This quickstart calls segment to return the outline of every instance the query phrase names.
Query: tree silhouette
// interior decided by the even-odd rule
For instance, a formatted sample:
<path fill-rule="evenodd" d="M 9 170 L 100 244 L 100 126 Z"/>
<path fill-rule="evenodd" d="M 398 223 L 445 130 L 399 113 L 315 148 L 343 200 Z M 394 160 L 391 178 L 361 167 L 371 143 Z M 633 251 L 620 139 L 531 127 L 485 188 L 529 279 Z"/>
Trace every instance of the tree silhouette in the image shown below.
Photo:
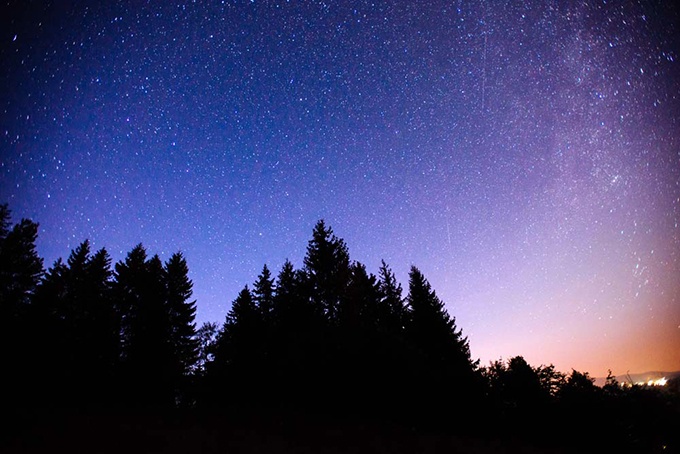
<path fill-rule="evenodd" d="M 6 325 L 2 328 L 11 329 L 12 325 L 16 325 L 28 305 L 43 272 L 43 260 L 38 256 L 35 245 L 38 231 L 38 224 L 24 218 L 10 229 L 11 219 L 11 212 L 6 203 L 0 206 L 0 317 Z"/>
<path fill-rule="evenodd" d="M 71 336 L 67 329 L 69 321 L 66 317 L 66 311 L 69 294 L 67 283 L 69 270 L 62 260 L 58 259 L 45 273 L 32 299 L 31 310 L 31 318 L 36 334 L 28 344 L 21 345 L 28 350 L 22 354 L 32 356 L 35 360 L 30 366 L 28 375 L 35 377 L 49 375 L 50 379 L 41 384 L 36 383 L 29 386 L 33 389 L 27 394 L 33 397 L 36 404 L 42 404 L 64 394 L 70 397 L 71 391 L 76 387 L 70 386 L 66 375 L 67 367 L 71 365 L 68 361 L 68 349 Z M 69 385 L 65 393 L 60 392 L 65 385 Z"/>
<path fill-rule="evenodd" d="M 535 369 L 540 383 L 546 395 L 553 397 L 556 396 L 560 389 L 564 385 L 565 375 L 557 370 L 554 365 L 551 364 L 547 366 L 540 366 Z"/>
<path fill-rule="evenodd" d="M 103 248 L 93 254 L 86 266 L 86 278 L 89 283 L 87 287 L 87 297 L 91 299 L 88 328 L 85 336 L 91 345 L 89 356 L 93 358 L 95 363 L 93 367 L 102 378 L 108 376 L 110 377 L 118 363 L 120 355 L 120 329 L 115 310 L 112 291 L 113 284 L 112 280 L 111 259 L 107 251 Z"/>
<path fill-rule="evenodd" d="M 402 286 L 397 282 L 396 277 L 383 259 L 379 272 L 378 290 L 379 294 L 379 326 L 391 335 L 402 336 L 407 318 L 407 312 L 404 303 Z"/>
<path fill-rule="evenodd" d="M 212 392 L 218 399 L 222 400 L 227 398 L 233 402 L 240 402 L 244 399 L 252 399 L 257 386 L 255 382 L 258 378 L 259 368 L 261 360 L 259 335 L 261 331 L 262 321 L 251 292 L 246 285 L 234 300 L 216 340 L 215 356 L 210 368 Z"/>
<path fill-rule="evenodd" d="M 225 345 L 218 347 L 218 352 L 226 351 L 228 346 L 231 354 L 226 357 L 226 362 L 246 362 L 252 358 L 252 347 L 261 324 L 261 318 L 256 306 L 251 292 L 246 285 L 239 293 L 227 315 L 218 343 Z"/>
<path fill-rule="evenodd" d="M 444 306 L 429 283 L 417 267 L 412 266 L 409 275 L 409 292 L 407 298 L 409 313 L 407 331 L 411 340 L 430 360 L 438 365 L 446 365 L 456 370 L 456 374 L 466 375 L 474 369 L 475 365 L 471 358 L 468 340 L 457 327 L 455 323 L 455 318 L 450 317 Z"/>
<path fill-rule="evenodd" d="M 272 315 L 277 332 L 285 336 L 293 336 L 297 333 L 309 331 L 314 324 L 319 321 L 322 314 L 320 307 L 312 304 L 310 287 L 306 273 L 300 270 L 296 270 L 290 261 L 286 260 L 277 277 L 273 301 Z"/>
<path fill-rule="evenodd" d="M 501 399 L 508 408 L 534 411 L 539 404 L 544 403 L 549 396 L 549 392 L 543 385 L 536 369 L 530 366 L 523 357 L 517 356 L 510 359 L 505 366 L 502 362 L 498 361 L 492 364 L 490 378 L 491 385 Z"/>
<path fill-rule="evenodd" d="M 581 406 L 587 403 L 592 405 L 600 396 L 601 388 L 596 387 L 594 383 L 594 379 L 590 377 L 587 372 L 583 373 L 572 369 L 572 371 L 561 386 L 558 393 L 558 397 L 564 401 L 567 401 L 571 405 Z"/>
<path fill-rule="evenodd" d="M 33 357 L 38 346 L 35 337 L 31 335 L 36 327 L 32 326 L 35 320 L 31 313 L 30 302 L 43 272 L 43 260 L 38 256 L 35 244 L 39 225 L 25 218 L 11 228 L 11 212 L 6 203 L 0 207 L 0 355 L 3 359 L 9 388 L 12 392 L 7 395 L 8 404 L 13 405 L 28 396 L 35 385 Z"/>
<path fill-rule="evenodd" d="M 181 401 L 188 385 L 188 378 L 198 359 L 198 343 L 195 326 L 196 302 L 191 300 L 193 284 L 188 275 L 188 267 L 184 256 L 179 252 L 172 255 L 165 265 L 164 273 L 167 294 L 166 309 L 169 316 L 169 332 L 172 361 L 172 367 L 173 375 L 172 380 L 176 399 Z"/>
<path fill-rule="evenodd" d="M 338 323 L 347 331 L 355 331 L 360 329 L 366 331 L 377 331 L 379 322 L 379 292 L 376 277 L 368 273 L 365 266 L 359 262 L 355 262 L 350 266 L 349 273 L 349 278 L 338 311 Z"/>
<path fill-rule="evenodd" d="M 114 290 L 117 312 L 120 318 L 121 334 L 121 359 L 123 363 L 127 363 L 134 347 L 133 343 L 134 331 L 138 316 L 138 311 L 144 296 L 142 291 L 147 277 L 147 256 L 145 248 L 139 243 L 127 255 L 123 261 L 116 263 L 115 268 L 115 279 Z"/>
<path fill-rule="evenodd" d="M 442 302 L 418 268 L 412 265 L 409 275 L 408 314 L 405 333 L 409 343 L 415 348 L 421 358 L 422 364 L 411 366 L 420 371 L 414 376 L 416 381 L 413 397 L 417 411 L 423 412 L 423 405 L 442 409 L 450 405 L 455 405 L 469 412 L 481 395 L 480 378 L 476 370 L 477 362 L 472 361 L 468 341 L 457 327 L 454 318 L 450 317 Z M 447 389 L 446 394 L 441 391 Z"/>
<path fill-rule="evenodd" d="M 110 258 L 104 248 L 91 256 L 89 242 L 86 240 L 73 250 L 67 261 L 66 280 L 66 294 L 61 306 L 67 344 L 64 349 L 69 354 L 69 358 L 63 365 L 64 369 L 69 370 L 76 388 L 91 396 L 93 386 L 101 386 L 102 381 L 108 381 L 117 361 L 118 351 L 117 327 L 113 305 L 111 299 L 111 279 Z"/>
<path fill-rule="evenodd" d="M 270 324 L 272 316 L 272 312 L 274 304 L 274 280 L 269 269 L 266 264 L 265 264 L 260 275 L 253 286 L 253 295 L 254 301 L 266 325 Z"/>
<path fill-rule="evenodd" d="M 306 255 L 304 259 L 304 264 L 310 287 L 312 300 L 314 304 L 321 308 L 329 323 L 337 324 L 337 313 L 350 276 L 350 262 L 348 249 L 343 240 L 335 236 L 332 229 L 326 226 L 324 221 L 320 219 L 314 227 L 312 237 L 308 244 Z"/>
<path fill-rule="evenodd" d="M 125 388 L 128 398 L 135 402 L 157 406 L 174 405 L 174 380 L 176 368 L 173 359 L 170 313 L 167 309 L 167 289 L 163 264 L 157 254 L 147 261 L 145 248 L 140 244 L 129 253 L 124 262 L 116 263 L 116 293 L 121 311 L 122 327 L 122 362 Z"/>
<path fill-rule="evenodd" d="M 605 385 L 602 387 L 604 394 L 613 397 L 617 397 L 621 395 L 621 385 L 616 378 L 612 373 L 611 369 L 609 368 L 607 376 L 605 380 Z"/>

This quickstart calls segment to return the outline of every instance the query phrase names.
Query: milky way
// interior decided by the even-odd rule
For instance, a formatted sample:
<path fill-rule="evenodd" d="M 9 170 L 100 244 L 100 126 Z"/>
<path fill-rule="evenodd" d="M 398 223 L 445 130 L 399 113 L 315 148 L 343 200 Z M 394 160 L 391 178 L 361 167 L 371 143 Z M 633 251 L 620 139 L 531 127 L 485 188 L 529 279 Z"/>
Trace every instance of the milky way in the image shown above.
<path fill-rule="evenodd" d="M 277 271 L 287 257 L 299 268 L 315 221 L 322 218 L 348 243 L 351 256 L 375 272 L 384 258 L 405 285 L 409 265 L 420 267 L 470 340 L 473 356 L 486 362 L 521 354 L 533 365 L 553 363 L 564 372 L 574 368 L 598 375 L 655 369 L 680 369 L 680 46 L 679 13 L 666 2 L 467 2 L 435 2 L 112 2 L 3 5 L 0 56 L 0 201 L 9 203 L 15 218 L 28 217 L 40 222 L 39 251 L 49 265 L 86 238 L 119 260 L 139 241 L 163 258 L 180 249 L 186 254 L 195 286 L 199 321 L 222 321 L 238 290 L 255 279 L 264 263 Z"/>

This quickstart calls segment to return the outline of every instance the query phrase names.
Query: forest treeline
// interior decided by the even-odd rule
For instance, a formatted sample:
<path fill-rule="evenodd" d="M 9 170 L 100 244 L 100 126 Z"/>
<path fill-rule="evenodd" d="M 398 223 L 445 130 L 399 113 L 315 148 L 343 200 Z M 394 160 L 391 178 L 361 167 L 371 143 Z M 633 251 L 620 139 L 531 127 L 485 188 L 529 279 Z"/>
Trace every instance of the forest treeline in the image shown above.
<path fill-rule="evenodd" d="M 188 264 L 180 251 L 164 262 L 139 244 L 115 265 L 105 248 L 94 252 L 86 239 L 64 261 L 60 259 L 46 269 L 36 249 L 38 224 L 26 218 L 13 225 L 8 205 L 0 205 L 0 351 L 3 364 L 3 398 L 5 410 L 31 408 L 178 409 L 255 412 L 290 411 L 333 414 L 430 427 L 535 438 L 550 442 L 575 444 L 582 440 L 599 440 L 607 446 L 660 450 L 678 446 L 679 390 L 677 380 L 663 388 L 623 387 L 610 375 L 602 388 L 585 372 L 562 373 L 553 366 L 531 366 L 520 356 L 483 365 L 471 357 L 469 342 L 421 271 L 412 265 L 405 290 L 384 260 L 376 276 L 351 258 L 347 246 L 322 219 L 314 226 L 301 269 L 287 261 L 275 275 L 265 264 L 260 274 L 239 292 L 222 324 L 208 322 L 197 328 Z"/>

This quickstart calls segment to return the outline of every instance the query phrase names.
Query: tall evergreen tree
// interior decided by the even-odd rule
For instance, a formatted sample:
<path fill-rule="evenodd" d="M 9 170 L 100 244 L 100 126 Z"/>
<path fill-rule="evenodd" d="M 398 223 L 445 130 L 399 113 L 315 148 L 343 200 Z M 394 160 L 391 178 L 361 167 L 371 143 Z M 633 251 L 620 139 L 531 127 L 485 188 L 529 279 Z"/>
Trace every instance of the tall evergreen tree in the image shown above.
<path fill-rule="evenodd" d="M 0 355 L 5 366 L 6 375 L 10 375 L 10 393 L 6 393 L 7 401 L 24 399 L 23 392 L 15 392 L 19 390 L 30 389 L 32 361 L 36 353 L 34 346 L 35 339 L 32 334 L 35 327 L 31 325 L 32 321 L 28 319 L 30 312 L 30 303 L 43 272 L 43 260 L 38 256 L 35 245 L 39 225 L 25 218 L 11 228 L 11 213 L 7 204 L 1 204 L 0 209 Z"/>
<path fill-rule="evenodd" d="M 244 336 L 249 335 L 255 331 L 260 319 L 252 294 L 247 285 L 239 292 L 239 293 L 227 315 L 224 327 L 224 332 L 232 334 L 236 336 Z"/>
<path fill-rule="evenodd" d="M 174 253 L 165 264 L 165 276 L 167 284 L 167 310 L 169 314 L 170 328 L 170 342 L 172 347 L 176 372 L 181 376 L 189 375 L 197 360 L 198 346 L 196 336 L 195 320 L 196 308 L 196 301 L 190 301 L 193 291 L 193 284 L 188 275 L 189 270 L 184 256 L 180 253 Z"/>
<path fill-rule="evenodd" d="M 172 255 L 165 265 L 164 274 L 167 299 L 165 303 L 169 324 L 169 339 L 171 363 L 168 367 L 172 373 L 168 379 L 173 390 L 176 402 L 183 405 L 189 403 L 188 391 L 189 393 L 190 375 L 196 366 L 198 359 L 198 342 L 195 324 L 196 302 L 191 300 L 193 292 L 193 284 L 188 275 L 188 266 L 183 255 L 179 252 Z"/>
<path fill-rule="evenodd" d="M 298 298 L 298 284 L 296 280 L 294 265 L 287 259 L 281 269 L 277 277 L 273 299 L 272 317 L 274 321 L 274 325 L 279 329 L 290 322 L 292 310 Z"/>
<path fill-rule="evenodd" d="M 442 367 L 448 370 L 464 384 L 469 380 L 476 365 L 471 359 L 468 340 L 457 327 L 455 323 L 455 318 L 450 317 L 444 306 L 429 283 L 417 267 L 412 266 L 409 275 L 409 292 L 407 298 L 409 310 L 409 319 L 407 329 L 408 335 L 415 346 L 421 350 L 435 367 Z"/>
<path fill-rule="evenodd" d="M 32 305 L 32 317 L 36 325 L 34 363 L 40 369 L 39 374 L 48 374 L 52 379 L 45 383 L 44 390 L 54 398 L 60 397 L 71 403 L 93 404 L 107 398 L 102 389 L 109 389 L 118 357 L 119 332 L 116 323 L 111 292 L 111 279 L 110 258 L 104 248 L 91 256 L 90 243 L 86 240 L 73 249 L 65 264 L 59 259 L 48 271 L 37 288 Z"/>
<path fill-rule="evenodd" d="M 266 264 L 265 264 L 253 287 L 253 299 L 266 325 L 269 325 L 271 319 L 274 302 L 274 295 L 275 291 L 274 284 L 274 280 Z"/>
<path fill-rule="evenodd" d="M 113 294 L 113 272 L 111 268 L 111 258 L 106 250 L 102 248 L 93 254 L 87 264 L 85 272 L 88 283 L 87 292 L 87 298 L 91 301 L 85 337 L 91 346 L 88 355 L 91 359 L 90 364 L 94 375 L 105 384 L 110 383 L 119 360 L 120 352 L 120 331 L 114 305 Z"/>
<path fill-rule="evenodd" d="M 32 299 L 31 316 L 34 327 L 35 333 L 30 342 L 30 355 L 33 359 L 29 369 L 31 376 L 49 376 L 49 380 L 45 380 L 39 384 L 35 383 L 30 385 L 35 388 L 28 394 L 42 405 L 46 405 L 55 398 L 62 389 L 66 380 L 64 372 L 68 366 L 68 351 L 69 343 L 68 322 L 65 318 L 65 309 L 69 295 L 67 282 L 68 278 L 68 266 L 59 258 L 45 273 Z"/>
<path fill-rule="evenodd" d="M 173 357 L 170 317 L 167 307 L 167 289 L 163 264 L 157 254 L 147 261 L 145 248 L 140 244 L 129 253 L 124 262 L 119 262 L 116 266 L 116 284 L 118 301 L 122 314 L 123 353 L 122 358 L 127 396 L 134 402 L 165 406 L 174 404 Z"/>
<path fill-rule="evenodd" d="M 216 341 L 215 357 L 212 366 L 213 376 L 226 381 L 239 388 L 243 393 L 247 389 L 253 390 L 257 388 L 255 381 L 258 380 L 258 368 L 260 361 L 260 341 L 258 335 L 261 325 L 261 318 L 253 299 L 250 289 L 246 285 L 239 293 L 234 301 Z M 235 401 L 246 396 L 240 395 L 233 395 L 229 397 Z M 218 395 L 226 391 L 217 389 Z M 223 387 L 224 383 L 217 385 Z"/>
<path fill-rule="evenodd" d="M 308 331 L 312 325 L 320 322 L 322 311 L 320 307 L 313 304 L 310 296 L 311 292 L 307 274 L 302 270 L 296 270 L 290 261 L 286 260 L 279 273 L 276 280 L 273 302 L 272 318 L 277 331 L 290 333 Z"/>
<path fill-rule="evenodd" d="M 379 322 L 382 329 L 394 335 L 401 335 L 405 326 L 407 313 L 404 303 L 403 292 L 401 284 L 397 282 L 396 277 L 383 259 L 379 272 L 378 290 L 379 292 Z"/>
<path fill-rule="evenodd" d="M 71 380 L 76 380 L 84 376 L 87 369 L 87 361 L 86 357 L 90 339 L 86 338 L 86 332 L 90 321 L 89 292 L 87 287 L 90 282 L 86 274 L 86 270 L 90 257 L 90 246 L 87 240 L 73 249 L 66 262 L 67 270 L 65 277 L 66 294 L 64 299 L 61 303 L 62 307 L 61 317 L 65 324 L 66 347 L 64 351 L 68 357 L 63 365 L 63 369 L 71 376 Z"/>
<path fill-rule="evenodd" d="M 229 368 L 242 367 L 246 369 L 252 366 L 256 356 L 257 334 L 259 330 L 261 319 L 249 288 L 245 286 L 239 293 L 227 315 L 225 322 L 218 336 L 215 362 L 218 366 Z"/>
<path fill-rule="evenodd" d="M 350 273 L 350 262 L 348 249 L 343 240 L 335 236 L 332 229 L 326 226 L 324 220 L 319 220 L 314 228 L 312 238 L 309 242 L 304 260 L 305 270 L 309 280 L 313 303 L 321 309 L 329 322 L 334 325 L 337 321 L 337 312 L 349 281 Z"/>
<path fill-rule="evenodd" d="M 11 212 L 5 203 L 0 208 L 0 317 L 8 326 L 15 325 L 25 309 L 43 273 L 43 260 L 38 255 L 36 249 L 36 241 L 38 233 L 38 224 L 24 218 L 10 229 L 11 221 Z"/>
<path fill-rule="evenodd" d="M 115 279 L 114 290 L 117 313 L 120 321 L 121 337 L 121 361 L 127 366 L 131 354 L 134 332 L 138 309 L 142 303 L 143 295 L 142 291 L 147 277 L 147 253 L 142 244 L 137 244 L 127 255 L 124 260 L 115 264 Z"/>
<path fill-rule="evenodd" d="M 377 331 L 379 320 L 379 297 L 376 277 L 368 273 L 365 266 L 358 262 L 354 262 L 350 267 L 350 275 L 344 297 L 341 301 L 339 309 L 339 321 L 341 325 L 351 330 L 355 330 L 361 328 L 367 331 Z"/>

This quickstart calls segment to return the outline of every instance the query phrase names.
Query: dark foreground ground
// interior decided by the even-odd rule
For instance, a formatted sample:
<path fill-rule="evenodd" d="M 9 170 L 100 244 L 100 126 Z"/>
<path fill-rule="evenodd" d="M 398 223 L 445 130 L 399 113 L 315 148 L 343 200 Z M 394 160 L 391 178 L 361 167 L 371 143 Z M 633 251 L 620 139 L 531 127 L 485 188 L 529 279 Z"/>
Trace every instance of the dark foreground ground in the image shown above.
<path fill-rule="evenodd" d="M 424 429 L 396 423 L 375 422 L 307 415 L 264 416 L 260 415 L 237 416 L 214 413 L 210 414 L 166 413 L 144 411 L 128 412 L 95 412 L 53 411 L 18 412 L 4 425 L 0 448 L 1 453 L 278 453 L 516 453 L 549 453 L 590 452 L 590 446 L 584 445 L 557 446 L 549 440 L 536 443 L 522 437 L 489 433 L 454 433 L 445 429 Z"/>

